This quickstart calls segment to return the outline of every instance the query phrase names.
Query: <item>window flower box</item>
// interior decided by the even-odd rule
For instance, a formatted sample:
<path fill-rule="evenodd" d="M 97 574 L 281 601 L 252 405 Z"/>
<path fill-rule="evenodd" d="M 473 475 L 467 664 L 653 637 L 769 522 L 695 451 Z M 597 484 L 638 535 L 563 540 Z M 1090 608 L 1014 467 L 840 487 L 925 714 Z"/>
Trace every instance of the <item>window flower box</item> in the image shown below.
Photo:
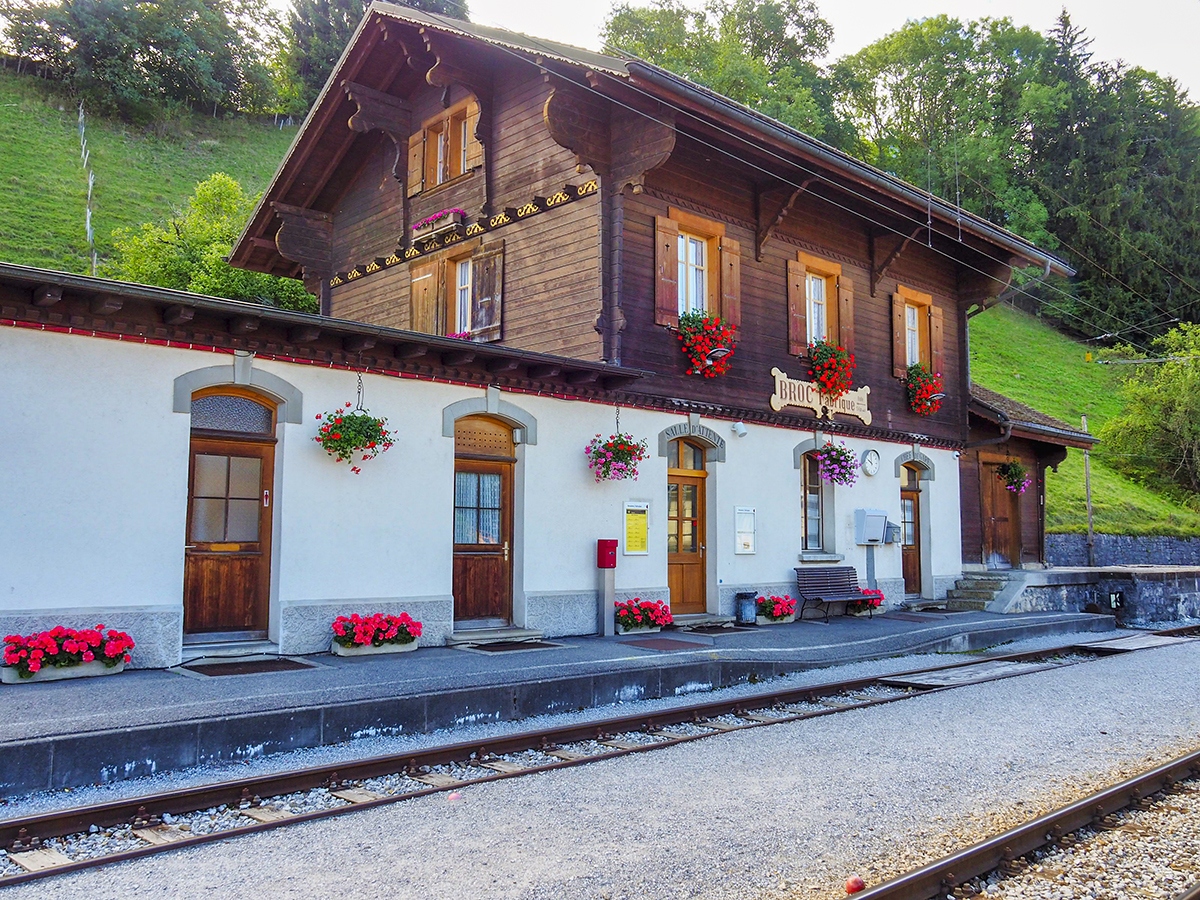
<path fill-rule="evenodd" d="M 418 240 L 448 231 L 456 231 L 462 229 L 466 211 L 458 208 L 443 209 L 413 225 L 412 229 L 413 239 Z"/>

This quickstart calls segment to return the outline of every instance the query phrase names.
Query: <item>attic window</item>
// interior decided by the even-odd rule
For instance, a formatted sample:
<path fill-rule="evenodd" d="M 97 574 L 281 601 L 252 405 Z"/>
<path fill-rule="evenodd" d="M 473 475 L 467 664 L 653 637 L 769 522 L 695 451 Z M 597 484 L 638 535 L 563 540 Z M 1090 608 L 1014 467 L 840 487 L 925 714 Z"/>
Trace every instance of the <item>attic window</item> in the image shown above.
<path fill-rule="evenodd" d="M 479 119 L 479 104 L 472 98 L 467 98 L 424 122 L 421 130 L 409 137 L 408 148 L 407 190 L 409 197 L 436 187 L 469 173 L 483 164 L 483 146 L 475 137 Z"/>

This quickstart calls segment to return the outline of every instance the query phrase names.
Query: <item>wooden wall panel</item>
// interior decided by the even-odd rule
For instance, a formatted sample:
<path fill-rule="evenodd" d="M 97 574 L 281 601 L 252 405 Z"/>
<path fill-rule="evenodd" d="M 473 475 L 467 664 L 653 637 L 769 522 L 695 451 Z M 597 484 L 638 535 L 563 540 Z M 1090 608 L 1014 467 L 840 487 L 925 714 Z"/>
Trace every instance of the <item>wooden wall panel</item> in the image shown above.
<path fill-rule="evenodd" d="M 359 141 L 370 142 L 371 148 L 366 161 L 334 210 L 334 228 L 332 248 L 333 271 L 345 271 L 356 265 L 393 252 L 403 225 L 402 217 L 403 203 L 401 184 L 394 179 L 391 171 L 394 160 L 394 145 L 380 131 L 359 137 Z"/>

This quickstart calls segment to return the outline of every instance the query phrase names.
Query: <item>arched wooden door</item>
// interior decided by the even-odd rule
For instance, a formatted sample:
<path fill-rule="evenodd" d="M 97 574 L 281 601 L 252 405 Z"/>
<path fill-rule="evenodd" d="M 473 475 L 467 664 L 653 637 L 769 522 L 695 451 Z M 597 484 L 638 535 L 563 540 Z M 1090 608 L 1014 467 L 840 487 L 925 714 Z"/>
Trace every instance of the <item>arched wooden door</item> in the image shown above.
<path fill-rule="evenodd" d="M 240 388 L 224 387 L 197 392 L 191 403 L 191 432 L 184 575 L 184 640 L 190 642 L 221 640 L 261 640 L 267 637 L 270 588 L 273 471 L 275 450 L 275 407 L 265 398 Z"/>
<path fill-rule="evenodd" d="M 901 467 L 901 528 L 902 570 L 905 594 L 920 595 L 922 590 L 921 571 L 922 545 L 921 547 L 920 494 L 919 471 L 914 467 L 907 464 Z"/>
<path fill-rule="evenodd" d="M 483 416 L 470 416 L 458 420 L 455 425 L 455 446 L 453 587 L 455 624 L 469 623 L 467 627 L 503 626 L 511 623 L 513 578 L 512 551 L 513 469 L 516 462 L 512 428 L 503 422 Z"/>
<path fill-rule="evenodd" d="M 705 613 L 707 608 L 706 553 L 706 488 L 705 449 L 699 445 L 680 439 L 671 442 L 668 459 L 667 535 L 668 553 L 668 577 L 671 610 L 676 614 Z"/>

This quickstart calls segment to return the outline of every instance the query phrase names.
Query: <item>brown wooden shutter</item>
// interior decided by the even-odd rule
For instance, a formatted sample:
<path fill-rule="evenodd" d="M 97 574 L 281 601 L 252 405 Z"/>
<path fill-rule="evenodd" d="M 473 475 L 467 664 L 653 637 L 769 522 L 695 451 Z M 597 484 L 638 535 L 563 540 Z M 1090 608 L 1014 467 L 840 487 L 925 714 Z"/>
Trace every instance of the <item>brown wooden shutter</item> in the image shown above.
<path fill-rule="evenodd" d="M 482 143 L 477 139 L 476 134 L 480 116 L 480 106 L 473 98 L 467 105 L 467 133 L 466 166 L 468 171 L 482 167 L 484 150 Z"/>
<path fill-rule="evenodd" d="M 896 293 L 892 295 L 892 316 L 893 376 L 899 378 L 905 378 L 907 373 L 907 362 L 905 316 L 906 301 L 900 294 Z"/>
<path fill-rule="evenodd" d="M 721 297 L 720 317 L 728 324 L 737 327 L 741 325 L 740 255 L 740 243 L 732 238 L 722 237 L 720 243 L 721 285 L 720 283 Z"/>
<path fill-rule="evenodd" d="M 431 334 L 441 334 L 442 330 L 438 315 L 439 302 L 439 263 L 435 262 L 412 264 L 410 268 L 410 327 L 412 331 Z"/>
<path fill-rule="evenodd" d="M 676 221 L 667 217 L 659 216 L 655 219 L 656 231 L 656 250 L 655 254 L 656 274 L 655 297 L 655 324 L 678 327 L 678 299 L 679 295 L 678 272 L 678 249 L 679 227 Z"/>
<path fill-rule="evenodd" d="M 504 241 L 497 241 L 481 245 L 479 250 L 472 258 L 472 288 L 471 333 L 472 339 L 480 341 L 497 341 L 501 339 Z"/>
<path fill-rule="evenodd" d="M 421 131 L 411 135 L 408 141 L 408 155 L 407 178 L 406 184 L 407 196 L 412 196 L 422 191 L 424 186 L 425 133 Z"/>
<path fill-rule="evenodd" d="M 837 294 L 838 318 L 838 338 L 840 345 L 851 352 L 854 352 L 854 296 L 853 279 L 841 275 L 838 279 Z"/>
<path fill-rule="evenodd" d="M 804 356 L 807 352 L 806 293 L 806 266 L 798 260 L 787 260 L 788 353 L 795 356 Z"/>
<path fill-rule="evenodd" d="M 929 311 L 930 333 L 930 368 L 933 373 L 940 374 L 943 369 L 943 329 L 944 325 L 943 310 L 935 306 L 931 306 Z"/>

